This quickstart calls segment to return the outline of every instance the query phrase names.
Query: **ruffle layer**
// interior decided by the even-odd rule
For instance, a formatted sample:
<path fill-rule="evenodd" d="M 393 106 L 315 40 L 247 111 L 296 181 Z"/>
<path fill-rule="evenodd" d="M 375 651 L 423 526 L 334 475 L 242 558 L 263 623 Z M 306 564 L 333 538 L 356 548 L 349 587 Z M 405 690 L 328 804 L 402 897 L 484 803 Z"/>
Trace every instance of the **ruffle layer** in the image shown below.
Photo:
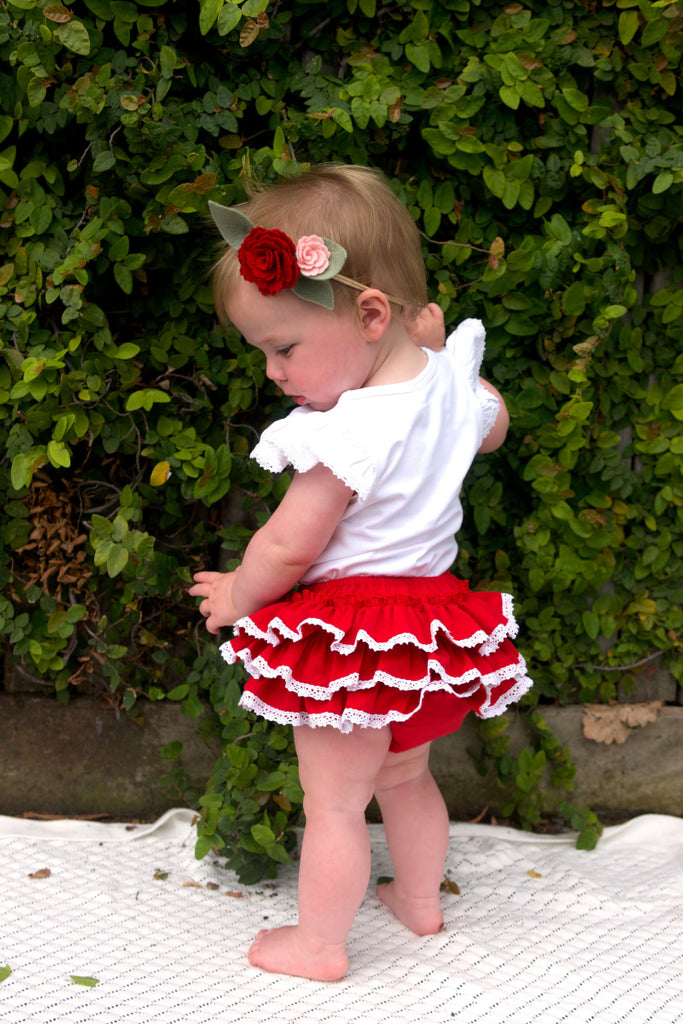
<path fill-rule="evenodd" d="M 270 647 L 276 647 L 284 641 L 299 643 L 320 631 L 329 634 L 329 650 L 347 656 L 361 648 L 386 652 L 398 646 L 412 645 L 425 652 L 435 652 L 445 643 L 476 649 L 484 656 L 494 652 L 506 638 L 514 638 L 518 632 L 511 595 L 497 592 L 470 592 L 466 582 L 450 577 L 454 586 L 434 586 L 434 592 L 422 596 L 412 593 L 376 593 L 365 595 L 350 592 L 341 586 L 345 580 L 314 586 L 251 616 L 240 619 L 235 625 L 236 638 L 245 635 Z M 444 577 L 430 578 L 442 581 Z"/>
<path fill-rule="evenodd" d="M 277 603 L 235 623 L 235 637 L 220 648 L 224 658 L 231 664 L 241 659 L 251 677 L 241 701 L 243 706 L 281 724 L 333 725 L 345 732 L 357 724 L 372 728 L 408 720 L 421 708 L 426 694 L 447 691 L 482 718 L 497 716 L 531 687 L 524 660 L 509 639 L 517 634 L 511 596 L 494 592 L 470 593 L 466 583 L 447 574 L 441 577 L 416 580 L 362 577 L 318 584 L 284 602 Z"/>

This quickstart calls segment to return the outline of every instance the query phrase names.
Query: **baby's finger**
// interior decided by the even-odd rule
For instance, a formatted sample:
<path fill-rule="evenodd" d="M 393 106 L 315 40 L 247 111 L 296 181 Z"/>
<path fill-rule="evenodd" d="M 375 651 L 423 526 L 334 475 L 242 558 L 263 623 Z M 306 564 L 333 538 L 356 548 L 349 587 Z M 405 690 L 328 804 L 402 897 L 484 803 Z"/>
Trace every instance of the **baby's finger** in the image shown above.
<path fill-rule="evenodd" d="M 217 577 L 221 576 L 221 573 L 214 571 L 200 571 L 193 574 L 193 579 L 199 583 L 210 583 Z"/>

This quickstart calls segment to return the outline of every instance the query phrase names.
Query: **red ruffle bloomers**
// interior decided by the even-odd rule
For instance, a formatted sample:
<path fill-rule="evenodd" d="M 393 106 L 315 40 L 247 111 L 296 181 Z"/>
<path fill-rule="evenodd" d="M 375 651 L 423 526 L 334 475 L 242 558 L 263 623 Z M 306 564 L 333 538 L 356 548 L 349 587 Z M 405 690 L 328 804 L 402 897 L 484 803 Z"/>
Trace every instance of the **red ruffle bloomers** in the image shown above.
<path fill-rule="evenodd" d="M 468 584 L 447 573 L 436 577 L 385 577 L 357 576 L 315 584 L 236 622 L 234 638 L 221 646 L 221 652 L 230 665 L 241 659 L 250 677 L 240 702 L 243 707 L 279 724 L 330 726 L 347 733 L 355 726 L 378 728 L 389 724 L 392 732 L 391 751 L 407 750 L 458 729 L 469 710 L 482 718 L 497 716 L 532 687 L 524 660 L 509 639 L 517 634 L 511 595 L 494 592 L 470 592 Z"/>

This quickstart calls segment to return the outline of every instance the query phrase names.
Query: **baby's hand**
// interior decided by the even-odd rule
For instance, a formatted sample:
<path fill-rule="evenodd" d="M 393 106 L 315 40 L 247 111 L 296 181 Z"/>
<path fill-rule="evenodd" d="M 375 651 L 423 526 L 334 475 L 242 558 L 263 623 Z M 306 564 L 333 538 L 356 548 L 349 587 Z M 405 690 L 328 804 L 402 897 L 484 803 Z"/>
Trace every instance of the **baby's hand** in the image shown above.
<path fill-rule="evenodd" d="M 437 303 L 430 303 L 422 308 L 414 319 L 406 321 L 406 328 L 411 339 L 417 346 L 434 350 L 438 350 L 444 347 L 445 341 L 445 330 L 444 315 Z"/>
<path fill-rule="evenodd" d="M 188 590 L 190 595 L 204 598 L 199 607 L 200 613 L 205 617 L 207 630 L 211 633 L 218 633 L 221 627 L 232 625 L 240 616 L 235 607 L 232 598 L 232 585 L 239 569 L 226 573 L 207 571 L 194 573 L 195 584 Z"/>

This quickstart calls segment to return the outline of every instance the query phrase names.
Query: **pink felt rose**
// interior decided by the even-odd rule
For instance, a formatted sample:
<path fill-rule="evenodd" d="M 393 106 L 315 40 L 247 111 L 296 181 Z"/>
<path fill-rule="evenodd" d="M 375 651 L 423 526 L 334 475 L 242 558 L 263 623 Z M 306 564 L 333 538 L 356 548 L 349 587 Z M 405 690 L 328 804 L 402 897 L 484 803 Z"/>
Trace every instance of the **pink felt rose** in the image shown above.
<path fill-rule="evenodd" d="M 315 277 L 327 270 L 330 262 L 330 251 L 322 238 L 316 235 L 302 236 L 298 241 L 296 247 L 296 259 L 301 275 L 307 277 Z"/>

